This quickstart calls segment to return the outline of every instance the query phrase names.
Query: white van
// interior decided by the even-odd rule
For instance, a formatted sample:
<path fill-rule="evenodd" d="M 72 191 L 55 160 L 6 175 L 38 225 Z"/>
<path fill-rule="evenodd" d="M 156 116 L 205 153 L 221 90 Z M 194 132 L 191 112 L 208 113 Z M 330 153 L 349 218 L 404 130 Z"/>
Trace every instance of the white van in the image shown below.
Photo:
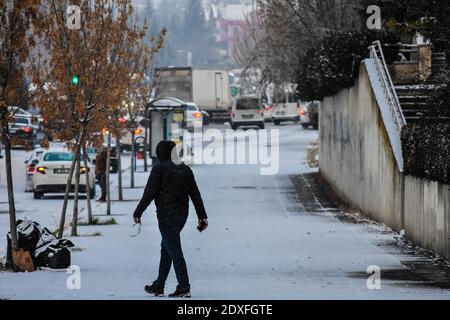
<path fill-rule="evenodd" d="M 237 130 L 240 126 L 246 127 L 250 127 L 254 126 L 263 129 L 265 128 L 264 109 L 260 99 L 255 97 L 248 97 L 244 98 L 239 98 L 235 99 L 231 112 L 231 125 L 233 130 Z"/>
<path fill-rule="evenodd" d="M 280 125 L 282 122 L 293 121 L 296 123 L 300 121 L 299 106 L 299 102 L 296 98 L 295 93 L 286 93 L 274 97 L 272 115 L 272 119 L 275 125 Z"/>

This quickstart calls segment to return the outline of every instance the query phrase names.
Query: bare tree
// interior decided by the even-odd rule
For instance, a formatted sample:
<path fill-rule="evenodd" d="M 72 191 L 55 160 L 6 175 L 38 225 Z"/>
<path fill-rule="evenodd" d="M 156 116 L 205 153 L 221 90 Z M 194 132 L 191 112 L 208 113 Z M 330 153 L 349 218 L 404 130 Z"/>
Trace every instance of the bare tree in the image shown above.
<path fill-rule="evenodd" d="M 120 106 L 121 102 L 126 96 L 128 83 L 133 74 L 129 67 L 135 57 L 130 55 L 129 48 L 140 42 L 145 35 L 145 30 L 130 22 L 133 11 L 130 0 L 92 0 L 80 1 L 83 20 L 82 28 L 78 30 L 70 30 L 66 24 L 66 10 L 69 1 L 48 0 L 43 7 L 38 21 L 35 26 L 36 34 L 42 41 L 44 54 L 50 58 L 38 65 L 34 60 L 35 77 L 34 82 L 39 84 L 40 92 L 38 100 L 53 136 L 68 142 L 73 146 L 75 156 L 70 169 L 61 216 L 58 237 L 62 237 L 64 228 L 68 201 L 68 194 L 71 188 L 74 170 L 79 157 L 81 147 L 92 133 L 98 132 L 98 128 L 107 126 L 109 121 L 107 116 Z M 50 73 L 50 82 L 42 84 L 42 76 Z"/>
<path fill-rule="evenodd" d="M 29 59 L 31 51 L 35 44 L 34 39 L 27 33 L 34 18 L 39 4 L 38 0 L 0 0 L 0 138 L 5 150 L 5 158 L 8 198 L 10 222 L 10 228 L 12 244 L 12 250 L 15 251 L 19 250 L 17 238 L 16 223 L 16 213 L 12 172 L 12 163 L 11 148 L 15 142 L 9 131 L 10 122 L 13 122 L 16 110 L 9 108 L 10 104 L 24 98 L 24 94 L 28 99 L 28 94 L 27 90 L 23 91 L 23 83 L 26 73 L 26 69 L 25 64 Z"/>
<path fill-rule="evenodd" d="M 329 34 L 354 31 L 361 28 L 361 20 L 355 9 L 359 8 L 360 0 L 257 0 L 257 9 L 246 20 L 247 28 L 246 32 L 242 33 L 238 39 L 234 54 L 236 61 L 245 69 L 256 68 L 261 70 L 263 82 L 270 82 L 281 83 L 294 81 L 296 68 L 300 56 L 304 54 L 324 37 Z"/>
<path fill-rule="evenodd" d="M 77 236 L 78 214 L 78 199 L 79 195 L 80 175 L 80 169 L 81 165 L 80 163 L 81 161 L 79 153 L 76 157 L 78 159 L 76 163 L 75 176 L 74 198 L 73 212 L 71 230 L 71 234 L 72 238 Z M 80 151 L 77 152 L 80 153 Z"/>

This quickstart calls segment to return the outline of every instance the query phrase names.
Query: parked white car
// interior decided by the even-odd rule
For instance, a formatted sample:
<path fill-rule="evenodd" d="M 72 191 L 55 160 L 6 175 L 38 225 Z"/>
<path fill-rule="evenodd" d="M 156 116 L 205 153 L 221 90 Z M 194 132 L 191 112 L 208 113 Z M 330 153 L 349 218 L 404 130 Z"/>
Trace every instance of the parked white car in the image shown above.
<path fill-rule="evenodd" d="M 25 162 L 25 192 L 33 192 L 34 188 L 33 183 L 33 177 L 36 172 L 36 167 L 40 164 L 38 163 L 42 160 L 42 156 L 45 150 L 40 147 L 36 147 L 31 153 L 29 158 Z"/>
<path fill-rule="evenodd" d="M 202 130 L 203 126 L 203 114 L 195 103 L 190 102 L 185 105 L 187 105 L 186 110 L 186 129 L 190 131 L 198 130 Z"/>
<path fill-rule="evenodd" d="M 34 199 L 41 199 L 45 193 L 64 193 L 71 165 L 74 155 L 71 151 L 65 148 L 51 148 L 44 152 L 41 160 L 36 168 L 33 177 Z M 80 193 L 86 193 L 86 170 L 88 170 L 89 176 L 89 182 L 91 187 L 91 198 L 95 198 L 95 177 L 94 166 L 90 162 L 88 168 L 85 168 L 82 161 L 81 168 L 80 182 L 79 189 Z M 74 180 L 70 191 L 74 192 Z"/>

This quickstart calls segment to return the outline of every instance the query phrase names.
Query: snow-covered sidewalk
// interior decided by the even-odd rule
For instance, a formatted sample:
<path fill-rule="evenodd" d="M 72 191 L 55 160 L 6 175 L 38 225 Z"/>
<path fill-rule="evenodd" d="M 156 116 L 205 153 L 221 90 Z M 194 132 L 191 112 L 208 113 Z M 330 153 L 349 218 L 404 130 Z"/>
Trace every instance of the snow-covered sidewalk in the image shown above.
<path fill-rule="evenodd" d="M 304 130 L 297 126 L 281 126 L 281 170 L 278 176 L 260 176 L 258 166 L 240 166 L 226 165 L 193 167 L 209 216 L 210 228 L 201 235 L 196 229 L 195 211 L 191 208 L 190 218 L 182 234 L 183 246 L 191 280 L 193 298 L 198 299 L 425 299 L 431 298 L 450 299 L 449 291 L 421 286 L 406 287 L 390 281 L 382 281 L 382 290 L 368 290 L 365 278 L 349 277 L 350 273 L 365 273 L 369 265 L 377 265 L 382 269 L 401 268 L 400 255 L 388 252 L 376 245 L 381 241 L 392 241 L 395 234 L 380 226 L 343 223 L 330 212 L 317 213 L 303 212 L 295 209 L 298 205 L 288 193 L 293 189 L 288 175 L 312 171 L 305 166 L 307 144 L 318 136 L 316 132 Z M 0 273 L 0 298 L 23 299 L 155 299 L 144 293 L 143 286 L 154 279 L 157 273 L 160 248 L 160 238 L 153 204 L 144 215 L 142 232 L 136 237 L 132 237 L 132 214 L 144 189 L 125 189 L 125 202 L 113 202 L 112 211 L 118 225 L 79 227 L 80 238 L 70 238 L 78 248 L 72 255 L 72 263 L 81 268 L 81 290 L 68 290 L 65 282 L 70 275 L 64 272 L 40 271 L 28 274 Z M 18 199 L 19 217 L 27 216 L 53 229 L 57 225 L 61 203 L 60 198 L 33 201 L 30 194 L 19 194 Z M 6 240 L 8 216 L 3 213 L 0 217 L 0 240 Z M 145 184 L 149 173 L 137 173 L 136 185 L 142 188 Z M 175 276 L 171 272 L 166 291 L 172 291 L 176 284 Z M 105 214 L 105 204 L 94 203 L 95 214 Z M 0 242 L 0 257 L 5 253 L 5 242 Z M 129 187 L 129 179 L 127 171 L 124 177 L 124 185 Z M 113 200 L 117 197 L 116 182 L 113 186 Z M 5 202 L 2 184 L 0 202 Z M 214 143 L 207 148 L 215 148 Z"/>

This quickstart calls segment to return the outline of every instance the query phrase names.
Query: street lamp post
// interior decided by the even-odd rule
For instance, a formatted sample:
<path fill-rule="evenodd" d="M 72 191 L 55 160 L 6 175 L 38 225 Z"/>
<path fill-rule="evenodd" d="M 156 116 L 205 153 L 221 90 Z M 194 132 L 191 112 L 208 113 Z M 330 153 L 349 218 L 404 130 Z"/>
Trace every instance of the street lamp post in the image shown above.
<path fill-rule="evenodd" d="M 130 188 L 135 188 L 135 181 L 134 177 L 135 167 L 135 157 L 136 159 L 135 150 L 135 131 L 134 128 L 131 132 L 131 165 L 130 170 L 131 168 L 130 177 Z"/>
<path fill-rule="evenodd" d="M 143 149 L 144 155 L 144 171 L 147 172 L 148 172 L 148 158 L 147 160 L 148 154 L 147 156 L 148 150 L 148 144 L 149 130 L 148 111 L 148 104 L 146 104 L 145 109 L 145 123 L 144 150 Z"/>
<path fill-rule="evenodd" d="M 110 187 L 110 168 L 111 148 L 111 133 L 108 129 L 107 136 L 108 140 L 107 145 L 107 159 L 106 178 L 106 182 L 107 200 L 107 216 L 111 215 L 111 206 Z"/>

